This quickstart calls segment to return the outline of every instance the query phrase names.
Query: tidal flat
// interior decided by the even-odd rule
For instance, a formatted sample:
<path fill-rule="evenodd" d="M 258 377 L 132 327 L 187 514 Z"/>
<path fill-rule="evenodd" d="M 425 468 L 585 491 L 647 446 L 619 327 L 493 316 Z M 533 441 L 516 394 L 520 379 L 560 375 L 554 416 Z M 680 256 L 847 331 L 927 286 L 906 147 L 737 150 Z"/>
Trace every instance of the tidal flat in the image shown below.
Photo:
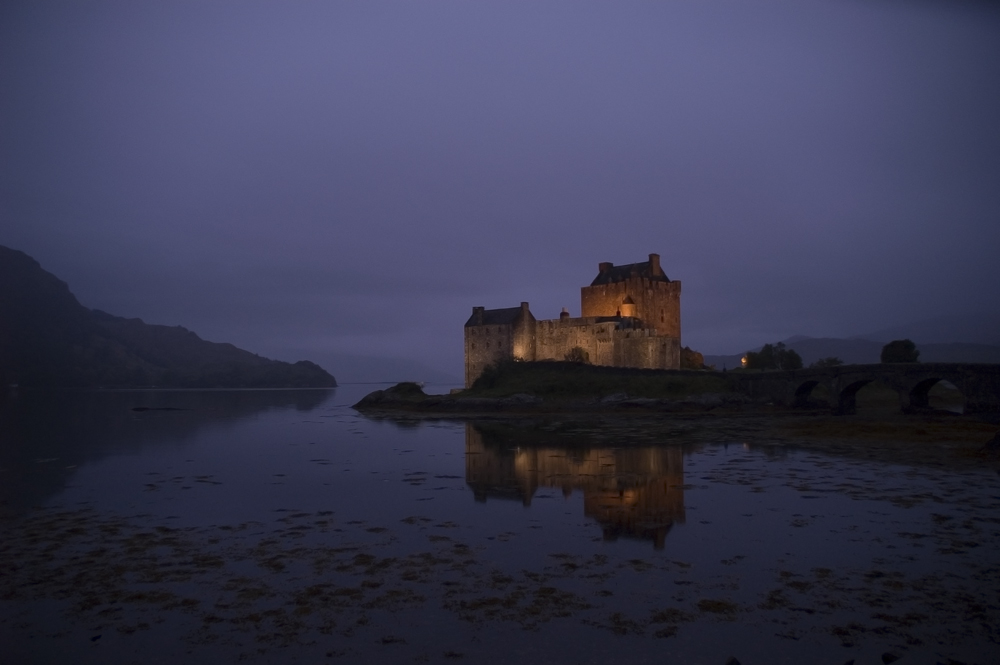
<path fill-rule="evenodd" d="M 0 403 L 0 646 L 14 663 L 303 662 L 597 662 L 772 663 L 990 663 L 1000 649 L 1000 460 L 983 448 L 998 425 L 962 416 L 867 413 L 836 418 L 822 413 L 697 414 L 611 418 L 451 420 L 367 418 L 350 408 L 371 386 L 346 386 L 330 391 L 135 391 L 16 395 Z"/>

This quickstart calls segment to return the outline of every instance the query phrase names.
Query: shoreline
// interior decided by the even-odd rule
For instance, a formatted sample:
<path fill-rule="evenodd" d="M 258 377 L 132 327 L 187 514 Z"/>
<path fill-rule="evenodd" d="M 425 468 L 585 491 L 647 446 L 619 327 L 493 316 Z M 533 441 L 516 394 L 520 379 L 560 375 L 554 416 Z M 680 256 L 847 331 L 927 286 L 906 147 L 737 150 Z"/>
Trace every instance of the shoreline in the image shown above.
<path fill-rule="evenodd" d="M 449 421 L 489 429 L 507 445 L 563 445 L 573 447 L 615 446 L 666 445 L 740 444 L 756 448 L 809 450 L 875 462 L 925 466 L 993 468 L 1000 474 L 1000 414 L 960 414 L 935 410 L 909 414 L 887 409 L 867 409 L 854 415 L 834 415 L 829 407 L 808 409 L 753 403 L 747 398 L 724 404 L 713 398 L 668 400 L 647 398 L 603 400 L 528 400 L 520 396 L 501 398 L 430 396 L 420 400 L 412 392 L 409 399 L 377 391 L 353 406 L 359 413 L 369 419 L 413 423 L 425 421 Z"/>

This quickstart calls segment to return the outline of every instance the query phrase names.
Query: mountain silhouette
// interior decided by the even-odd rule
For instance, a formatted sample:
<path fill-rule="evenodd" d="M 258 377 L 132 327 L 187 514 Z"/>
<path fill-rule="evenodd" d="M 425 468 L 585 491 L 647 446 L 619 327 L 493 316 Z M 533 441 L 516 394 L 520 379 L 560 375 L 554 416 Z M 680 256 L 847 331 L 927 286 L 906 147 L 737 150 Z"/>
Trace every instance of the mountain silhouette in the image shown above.
<path fill-rule="evenodd" d="M 0 246 L 0 385 L 18 385 L 24 387 L 113 387 L 208 388 L 309 388 L 337 386 L 333 376 L 314 363 L 307 361 L 289 363 L 265 358 L 227 343 L 210 343 L 184 327 L 146 324 L 143 320 L 123 318 L 81 306 L 65 282 L 43 269 L 35 259 L 20 251 Z"/>

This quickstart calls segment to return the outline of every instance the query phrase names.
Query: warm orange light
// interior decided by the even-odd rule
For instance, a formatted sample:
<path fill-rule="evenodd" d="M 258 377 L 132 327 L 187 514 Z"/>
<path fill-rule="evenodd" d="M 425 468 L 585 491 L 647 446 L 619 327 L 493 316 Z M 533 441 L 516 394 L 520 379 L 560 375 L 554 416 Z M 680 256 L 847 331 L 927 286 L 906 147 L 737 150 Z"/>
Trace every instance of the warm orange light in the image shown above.
<path fill-rule="evenodd" d="M 743 356 L 741 359 L 741 365 L 744 367 L 746 367 L 748 361 L 746 356 Z"/>

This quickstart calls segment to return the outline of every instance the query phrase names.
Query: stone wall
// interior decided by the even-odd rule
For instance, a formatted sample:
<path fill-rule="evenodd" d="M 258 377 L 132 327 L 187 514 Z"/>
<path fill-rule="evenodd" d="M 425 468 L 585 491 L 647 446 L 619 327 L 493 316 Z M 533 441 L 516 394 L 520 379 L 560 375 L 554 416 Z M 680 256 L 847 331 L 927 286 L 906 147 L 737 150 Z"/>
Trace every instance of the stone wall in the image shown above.
<path fill-rule="evenodd" d="M 587 352 L 591 364 L 600 365 L 612 365 L 614 356 L 612 335 L 616 325 L 612 322 L 599 323 L 593 318 L 563 318 L 552 320 L 544 320 L 536 322 L 535 345 L 535 360 L 564 360 L 568 351 L 577 346 Z"/>
<path fill-rule="evenodd" d="M 628 367 L 648 369 L 680 369 L 680 340 L 675 338 L 659 336 L 652 329 L 626 329 L 613 332 L 613 361 L 607 364 L 618 367 Z"/>
<path fill-rule="evenodd" d="M 515 334 L 514 325 L 510 324 L 499 325 L 469 326 L 465 327 L 465 381 L 466 387 L 470 387 L 486 367 L 503 360 L 512 359 Z"/>
<path fill-rule="evenodd" d="M 512 359 L 529 361 L 546 360 L 563 361 L 572 348 L 579 347 L 586 352 L 590 363 L 596 365 L 652 369 L 680 369 L 680 339 L 657 335 L 655 330 L 647 328 L 622 328 L 614 321 L 601 321 L 595 317 L 567 318 L 537 321 L 529 315 L 513 324 L 473 326 L 465 327 L 465 384 L 469 388 L 487 366 Z"/>

